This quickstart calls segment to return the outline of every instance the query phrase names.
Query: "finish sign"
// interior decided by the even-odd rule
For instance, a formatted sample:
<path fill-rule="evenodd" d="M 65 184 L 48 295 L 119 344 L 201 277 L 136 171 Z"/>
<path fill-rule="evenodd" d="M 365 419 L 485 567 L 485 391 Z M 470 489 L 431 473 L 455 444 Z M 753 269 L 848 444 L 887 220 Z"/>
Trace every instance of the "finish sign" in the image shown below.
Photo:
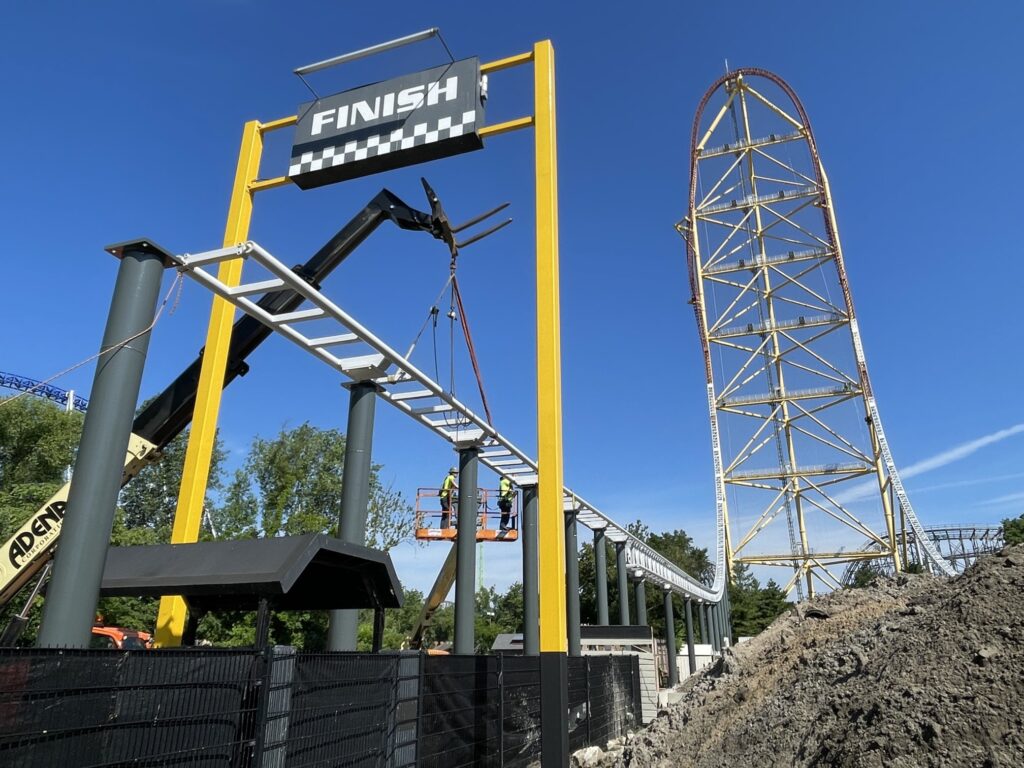
<path fill-rule="evenodd" d="M 479 59 L 472 58 L 344 92 L 300 106 L 288 176 L 300 188 L 307 189 L 483 148 L 483 143 L 478 131 L 483 124 L 483 103 Z"/>

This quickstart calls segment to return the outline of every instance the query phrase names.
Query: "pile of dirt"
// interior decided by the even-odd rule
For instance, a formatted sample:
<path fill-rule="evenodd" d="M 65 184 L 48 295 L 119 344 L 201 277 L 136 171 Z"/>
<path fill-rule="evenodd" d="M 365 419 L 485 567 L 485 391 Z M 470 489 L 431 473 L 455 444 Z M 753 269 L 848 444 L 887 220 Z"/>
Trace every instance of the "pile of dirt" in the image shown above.
<path fill-rule="evenodd" d="M 682 701 L 661 712 L 655 722 L 602 753 L 579 754 L 576 764 L 590 766 L 733 768 L 744 766 L 831 766 L 906 768 L 922 766 L 980 766 L 1004 768 L 1024 765 L 1024 547 L 1018 545 L 985 558 L 955 580 L 901 574 L 869 588 L 837 592 L 797 606 L 760 635 L 734 648 L 712 667 L 686 682 Z"/>

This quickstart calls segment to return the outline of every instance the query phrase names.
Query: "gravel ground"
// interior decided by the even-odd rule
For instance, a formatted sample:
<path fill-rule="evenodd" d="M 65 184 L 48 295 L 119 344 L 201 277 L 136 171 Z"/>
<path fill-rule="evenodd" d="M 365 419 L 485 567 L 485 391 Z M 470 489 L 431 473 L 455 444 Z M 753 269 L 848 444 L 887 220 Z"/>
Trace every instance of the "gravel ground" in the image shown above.
<path fill-rule="evenodd" d="M 682 700 L 664 711 L 646 728 L 603 751 L 593 748 L 574 756 L 574 765 L 605 768 L 610 766 L 715 768 L 832 766 L 904 768 L 962 766 L 1007 767 L 1024 766 L 1024 545 L 984 558 L 960 577 L 951 580 L 905 575 L 880 581 L 875 587 L 837 592 L 794 607 L 757 637 L 736 647 L 712 667 L 686 681 Z"/>

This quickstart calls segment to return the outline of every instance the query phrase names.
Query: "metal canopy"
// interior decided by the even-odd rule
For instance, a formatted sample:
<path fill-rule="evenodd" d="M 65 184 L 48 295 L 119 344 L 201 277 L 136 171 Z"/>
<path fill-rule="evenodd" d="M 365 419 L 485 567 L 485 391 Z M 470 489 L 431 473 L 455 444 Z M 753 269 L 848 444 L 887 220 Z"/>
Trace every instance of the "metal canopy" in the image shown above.
<path fill-rule="evenodd" d="M 102 596 L 136 596 L 157 597 L 170 594 L 180 595 L 196 610 L 256 608 L 260 598 L 267 598 L 271 608 L 278 610 L 322 610 L 352 608 L 393 608 L 402 606 L 402 590 L 389 555 L 380 551 L 344 542 L 323 534 L 311 534 L 303 536 L 109 548 L 101 588 Z"/>
<path fill-rule="evenodd" d="M 456 447 L 479 446 L 481 463 L 498 474 L 504 474 L 519 486 L 535 484 L 539 467 L 528 455 L 414 365 L 341 308 L 254 241 L 240 245 L 176 257 L 180 269 L 196 281 L 353 381 L 372 381 L 378 385 L 378 396 Z M 684 596 L 715 603 L 722 597 L 725 583 L 724 529 L 719 520 L 716 548 L 716 569 L 713 586 L 707 587 L 633 535 L 569 488 L 564 489 L 564 509 L 577 511 L 577 521 L 592 530 L 603 528 L 609 541 L 625 544 L 627 565 L 643 569 Z M 241 257 L 264 273 L 249 283 L 230 288 L 204 267 Z M 306 301 L 300 310 L 274 316 L 258 306 L 255 295 L 268 290 L 292 289 Z M 307 334 L 298 329 L 305 322 L 316 328 Z M 352 349 L 346 356 L 341 350 Z"/>

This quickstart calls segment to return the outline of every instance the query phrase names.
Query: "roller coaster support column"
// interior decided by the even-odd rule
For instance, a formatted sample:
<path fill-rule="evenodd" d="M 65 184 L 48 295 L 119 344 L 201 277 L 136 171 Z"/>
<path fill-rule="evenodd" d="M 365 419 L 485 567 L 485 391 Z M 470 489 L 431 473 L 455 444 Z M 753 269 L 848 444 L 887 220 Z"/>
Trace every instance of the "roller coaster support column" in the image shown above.
<path fill-rule="evenodd" d="M 679 681 L 677 662 L 677 656 L 673 599 L 671 586 L 666 584 L 664 588 L 665 637 L 668 660 L 668 687 L 675 687 Z"/>
<path fill-rule="evenodd" d="M 707 620 L 707 605 L 702 602 L 698 602 L 698 615 L 700 630 L 700 635 L 702 644 L 706 644 L 710 643 Z"/>
<path fill-rule="evenodd" d="M 567 636 L 568 643 L 567 652 L 569 656 L 581 656 L 580 608 L 579 587 L 579 563 L 576 510 L 567 510 L 565 514 L 566 608 Z"/>
<path fill-rule="evenodd" d="M 458 501 L 456 585 L 455 600 L 455 623 L 454 654 L 473 654 L 475 650 L 475 612 L 476 530 L 479 507 L 478 496 L 478 458 L 479 450 L 476 446 L 460 447 L 459 456 L 459 494 Z"/>
<path fill-rule="evenodd" d="M 524 634 L 523 640 L 524 656 L 539 656 L 539 615 L 537 515 L 538 505 L 537 486 L 535 482 L 528 485 L 522 485 L 523 503 L 521 526 L 522 543 Z"/>
<path fill-rule="evenodd" d="M 644 573 L 640 568 L 635 571 L 634 595 L 636 607 L 637 620 L 636 621 L 637 625 L 648 626 L 648 621 L 644 577 Z"/>
<path fill-rule="evenodd" d="M 609 625 L 609 616 L 607 582 L 607 553 L 605 539 L 605 532 L 603 528 L 595 528 L 594 533 L 594 544 L 593 542 L 595 561 L 597 625 L 605 626 Z"/>
<path fill-rule="evenodd" d="M 731 608 L 731 601 L 728 593 L 728 589 L 725 590 L 723 604 L 723 635 L 726 641 L 727 647 L 732 645 Z"/>
<path fill-rule="evenodd" d="M 692 598 L 686 598 L 685 603 L 685 619 L 689 674 L 693 675 L 696 671 L 696 666 L 694 642 L 692 610 Z"/>
<path fill-rule="evenodd" d="M 372 382 L 364 381 L 349 385 L 350 395 L 342 483 L 342 494 L 338 528 L 338 538 L 349 543 L 365 545 L 367 512 L 368 508 L 372 463 L 371 459 L 377 385 Z M 328 651 L 355 651 L 357 647 L 358 623 L 358 609 L 330 611 Z M 344 585 L 338 584 L 338 589 L 344 589 Z"/>
<path fill-rule="evenodd" d="M 721 643 L 722 635 L 720 617 L 720 602 L 709 606 L 709 629 L 711 634 L 713 650 L 717 653 L 723 649 Z"/>
<path fill-rule="evenodd" d="M 127 450 L 164 267 L 172 264 L 170 256 L 148 241 L 136 241 L 107 248 L 121 259 L 95 373 L 64 518 L 61 544 L 58 548 L 43 613 L 42 627 L 37 643 L 40 647 L 88 647 L 89 643 Z"/>
<path fill-rule="evenodd" d="M 628 574 L 625 553 L 625 544 L 617 541 L 616 546 L 616 555 L 617 575 L 619 598 L 620 625 L 626 626 L 630 624 L 628 578 Z"/>

